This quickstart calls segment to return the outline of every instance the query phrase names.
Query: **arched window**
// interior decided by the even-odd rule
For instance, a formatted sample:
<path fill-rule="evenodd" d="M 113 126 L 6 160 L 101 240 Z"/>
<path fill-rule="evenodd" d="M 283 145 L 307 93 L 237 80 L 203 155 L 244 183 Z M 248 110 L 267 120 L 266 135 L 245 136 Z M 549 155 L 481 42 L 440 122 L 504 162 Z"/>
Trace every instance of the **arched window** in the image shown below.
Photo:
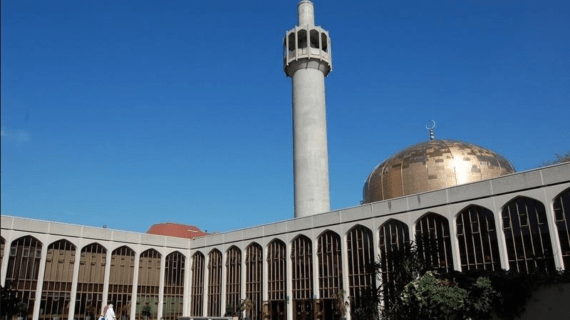
<path fill-rule="evenodd" d="M 295 32 L 291 32 L 288 36 L 288 46 L 289 44 L 288 50 L 292 52 L 293 51 L 296 49 L 296 43 L 295 36 Z"/>
<path fill-rule="evenodd" d="M 500 256 L 497 239 L 494 217 L 493 213 L 488 209 L 478 206 L 469 206 L 458 214 L 456 221 L 457 232 L 461 261 L 462 271 L 477 269 L 492 270 L 501 270 L 500 260 Z"/>
<path fill-rule="evenodd" d="M 10 284 L 11 288 L 17 290 L 17 297 L 27 304 L 28 308 L 27 318 L 31 319 L 34 310 L 35 294 L 37 283 L 42 251 L 42 242 L 31 236 L 24 236 L 12 242 L 10 249 L 10 255 L 7 268 L 6 281 L 6 285 Z"/>
<path fill-rule="evenodd" d="M 384 307 L 388 309 L 395 298 L 396 286 L 395 280 L 393 275 L 395 270 L 392 254 L 408 245 L 410 241 L 408 226 L 404 223 L 398 220 L 390 219 L 380 227 L 379 238 L 380 257 L 381 269 L 382 285 L 384 300 Z"/>
<path fill-rule="evenodd" d="M 302 49 L 307 47 L 307 31 L 303 29 L 298 31 L 297 36 L 298 43 L 297 46 L 300 49 Z"/>
<path fill-rule="evenodd" d="M 227 251 L 226 272 L 226 304 L 227 306 L 225 312 L 231 314 L 229 315 L 237 314 L 239 305 L 241 301 L 241 250 L 235 246 L 231 246 Z"/>
<path fill-rule="evenodd" d="M 108 296 L 108 304 L 113 304 L 115 312 L 118 318 L 125 316 L 130 319 L 132 286 L 133 282 L 135 258 L 135 251 L 125 245 L 114 250 L 111 257 L 111 265 Z"/>
<path fill-rule="evenodd" d="M 262 248 L 258 243 L 253 243 L 247 247 L 246 252 L 246 296 L 253 304 L 253 309 L 249 311 L 246 310 L 245 316 L 249 317 L 253 320 L 261 320 L 261 312 L 263 277 L 263 257 Z"/>
<path fill-rule="evenodd" d="M 530 198 L 524 197 L 518 197 L 507 204 L 502 210 L 503 224 L 503 229 L 506 240 L 509 263 L 511 269 L 526 273 L 536 270 L 553 270 L 554 266 L 554 260 L 552 254 L 551 240 L 548 228 L 548 224 L 544 205 L 540 202 Z"/>
<path fill-rule="evenodd" d="M 328 52 L 328 38 L 326 34 L 325 33 L 321 33 L 321 40 L 322 50 L 326 52 Z"/>
<path fill-rule="evenodd" d="M 319 274 L 319 294 L 321 299 L 336 299 L 339 291 L 343 289 L 342 273 L 341 244 L 340 236 L 334 232 L 330 231 L 326 231 L 318 237 L 318 247 L 317 251 Z"/>
<path fill-rule="evenodd" d="M 97 243 L 93 243 L 82 248 L 81 252 L 78 281 L 76 297 L 75 312 L 74 319 L 85 319 L 86 309 L 93 308 L 98 316 L 103 310 L 103 304 L 102 306 L 107 251 L 103 246 Z"/>
<path fill-rule="evenodd" d="M 138 320 L 142 319 L 146 316 L 152 319 L 156 319 L 158 309 L 160 280 L 161 260 L 161 254 L 157 251 L 153 249 L 149 249 L 140 254 L 139 260 L 139 269 L 137 285 L 137 297 L 136 301 L 137 305 L 137 310 L 136 319 Z"/>
<path fill-rule="evenodd" d="M 279 320 L 283 317 L 286 318 L 286 313 L 287 281 L 286 283 L 287 272 L 286 263 L 287 265 L 286 252 L 286 247 L 285 243 L 278 239 L 274 239 L 269 243 L 267 248 L 268 286 L 268 298 L 269 302 L 267 306 L 269 314 L 279 316 Z"/>
<path fill-rule="evenodd" d="M 439 270 L 439 272 L 448 272 L 453 270 L 453 260 L 451 248 L 451 243 L 448 220 L 443 216 L 433 213 L 428 213 L 418 220 L 416 227 L 416 242 L 418 246 L 418 252 L 427 264 Z"/>
<path fill-rule="evenodd" d="M 48 246 L 41 298 L 39 319 L 52 319 L 52 315 L 58 315 L 58 319 L 67 319 L 71 297 L 76 247 L 70 242 L 66 240 L 60 240 L 53 243 Z M 91 309 L 87 309 L 84 316 L 94 318 L 98 311 Z"/>
<path fill-rule="evenodd" d="M 371 230 L 363 226 L 357 225 L 350 230 L 347 235 L 348 270 L 349 290 L 348 296 L 351 296 L 351 310 L 353 311 L 358 307 L 362 307 L 360 302 L 361 294 L 366 290 L 376 289 L 373 246 L 373 235 Z"/>
<path fill-rule="evenodd" d="M 300 318 L 310 317 L 313 313 L 312 307 L 313 291 L 313 280 L 312 247 L 311 240 L 305 236 L 299 234 L 292 242 L 291 254 L 292 272 L 292 290 L 293 314 Z"/>
<path fill-rule="evenodd" d="M 564 268 L 569 270 L 570 266 L 570 188 L 564 191 L 559 195 L 555 199 L 553 205 L 556 224 L 557 226 L 559 239 L 561 247 L 563 262 L 564 260 Z"/>
<path fill-rule="evenodd" d="M 163 302 L 163 314 L 162 319 L 171 320 L 178 320 L 178 318 L 182 316 L 183 312 L 184 280 L 185 256 L 181 253 L 176 251 L 166 256 L 165 261 L 164 287 Z"/>
<path fill-rule="evenodd" d="M 319 47 L 319 33 L 317 30 L 313 29 L 311 30 L 310 31 L 310 47 L 318 49 Z"/>
<path fill-rule="evenodd" d="M 222 275 L 222 255 L 220 251 L 214 248 L 209 254 L 208 270 L 209 274 L 208 285 L 208 317 L 217 317 L 221 316 L 221 297 Z"/>
<path fill-rule="evenodd" d="M 192 275 L 191 310 L 191 316 L 202 317 L 203 315 L 204 283 L 205 261 L 204 255 L 200 252 L 196 252 L 192 258 Z"/>

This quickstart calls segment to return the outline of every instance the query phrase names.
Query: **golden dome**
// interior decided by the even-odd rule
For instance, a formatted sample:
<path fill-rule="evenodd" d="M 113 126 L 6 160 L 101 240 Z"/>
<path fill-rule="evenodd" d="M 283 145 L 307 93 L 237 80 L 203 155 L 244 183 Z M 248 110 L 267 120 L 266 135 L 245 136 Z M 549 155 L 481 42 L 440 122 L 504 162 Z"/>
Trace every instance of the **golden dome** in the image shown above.
<path fill-rule="evenodd" d="M 362 203 L 367 203 L 399 197 L 422 192 L 430 191 L 491 178 L 516 172 L 510 162 L 500 155 L 487 149 L 468 143 L 450 140 L 430 140 L 409 147 L 389 158 L 374 169 L 368 177 L 364 186 Z"/>

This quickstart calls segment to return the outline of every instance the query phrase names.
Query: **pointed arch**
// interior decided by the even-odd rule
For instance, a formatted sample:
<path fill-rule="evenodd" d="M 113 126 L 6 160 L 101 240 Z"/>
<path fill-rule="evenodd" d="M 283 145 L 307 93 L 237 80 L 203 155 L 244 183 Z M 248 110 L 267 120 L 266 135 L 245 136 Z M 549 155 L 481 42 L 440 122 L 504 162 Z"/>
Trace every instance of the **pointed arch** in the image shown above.
<path fill-rule="evenodd" d="M 262 293 L 263 289 L 263 248 L 257 243 L 253 241 L 246 249 L 246 296 L 253 304 L 253 309 L 246 312 L 245 316 L 249 317 L 253 320 L 261 320 Z"/>
<path fill-rule="evenodd" d="M 185 255 L 178 251 L 174 251 L 166 256 L 165 261 L 164 287 L 163 302 L 163 319 L 168 320 L 178 320 L 178 318 L 182 316 L 183 310 L 184 281 L 185 259 Z"/>
<path fill-rule="evenodd" d="M 35 295 L 39 273 L 43 243 L 34 237 L 29 235 L 18 238 L 11 243 L 7 268 L 6 283 L 10 283 L 13 289 L 17 290 L 17 297 L 27 304 L 28 308 L 27 316 L 30 320 L 34 311 L 34 304 L 37 297 Z"/>
<path fill-rule="evenodd" d="M 221 316 L 221 297 L 222 275 L 222 254 L 218 249 L 214 249 L 209 252 L 208 267 L 209 274 L 208 289 L 208 317 L 217 317 Z"/>
<path fill-rule="evenodd" d="M 536 270 L 554 270 L 555 268 L 546 212 L 545 207 L 540 201 L 527 197 L 520 196 L 515 198 L 507 203 L 502 209 L 503 227 L 507 248 L 507 252 L 509 263 L 511 269 L 526 273 Z"/>
<path fill-rule="evenodd" d="M 196 316 L 198 317 L 203 316 L 204 286 L 205 264 L 205 256 L 199 251 L 198 251 L 192 255 L 192 277 L 191 300 L 191 316 Z"/>
<path fill-rule="evenodd" d="M 161 254 L 156 250 L 151 248 L 146 250 L 140 254 L 139 261 L 139 269 L 137 285 L 137 294 L 136 301 L 137 305 L 136 312 L 136 319 L 140 320 L 147 316 L 152 317 L 157 314 L 158 308 L 159 298 L 161 259 Z M 151 310 L 142 310 L 148 306 Z"/>
<path fill-rule="evenodd" d="M 557 226 L 559 241 L 560 241 L 561 251 L 565 269 L 570 269 L 570 188 L 568 188 L 555 197 L 553 204 L 553 208 L 556 226 Z"/>
<path fill-rule="evenodd" d="M 74 319 L 84 320 L 88 311 L 93 308 L 97 314 L 103 310 L 102 302 L 103 300 L 104 278 L 106 265 L 107 249 L 100 244 L 95 242 L 82 247 L 80 255 L 80 262 L 76 298 L 76 303 Z"/>
<path fill-rule="evenodd" d="M 226 268 L 226 303 L 227 307 L 225 312 L 238 313 L 238 307 L 241 301 L 241 250 L 235 246 L 231 246 L 227 251 Z"/>
<path fill-rule="evenodd" d="M 76 246 L 67 240 L 63 239 L 53 242 L 48 246 L 44 274 L 43 284 L 42 288 L 39 319 L 47 320 L 52 319 L 52 315 L 56 314 L 61 319 L 67 319 L 71 297 L 76 250 Z M 87 310 L 86 315 L 94 316 L 94 310 Z"/>
<path fill-rule="evenodd" d="M 310 239 L 303 235 L 299 235 L 293 239 L 291 251 L 292 275 L 292 300 L 299 300 L 312 299 L 313 295 L 313 272 L 312 249 L 312 244 Z"/>
<path fill-rule="evenodd" d="M 448 272 L 453 270 L 453 259 L 451 247 L 451 242 L 448 219 L 438 214 L 430 212 L 419 218 L 416 224 L 416 242 L 418 249 L 418 253 L 422 256 L 426 263 L 441 272 Z"/>
<path fill-rule="evenodd" d="M 371 230 L 361 225 L 356 225 L 347 232 L 346 242 L 347 240 L 348 267 L 349 293 L 351 306 L 350 310 L 356 310 L 356 308 L 362 306 L 361 299 L 361 295 L 365 290 L 376 289 L 375 278 L 374 257 L 373 246 L 373 234 Z"/>
<path fill-rule="evenodd" d="M 408 225 L 399 220 L 393 219 L 389 219 L 379 227 L 379 240 L 381 277 L 383 286 L 382 286 L 385 308 L 389 309 L 396 296 L 396 284 L 394 275 L 395 269 L 395 263 L 392 257 L 392 253 L 403 249 L 410 244 L 409 230 Z"/>
<path fill-rule="evenodd" d="M 318 263 L 319 285 L 319 295 L 321 299 L 335 299 L 337 296 L 339 291 L 343 289 L 341 238 L 337 233 L 329 230 L 327 230 L 318 237 L 317 241 L 318 245 L 317 250 Z"/>
<path fill-rule="evenodd" d="M 268 282 L 268 301 L 286 301 L 287 283 L 286 279 L 287 277 L 287 268 L 286 245 L 284 242 L 278 239 L 273 239 L 267 246 Z"/>
<path fill-rule="evenodd" d="M 111 266 L 108 291 L 108 296 L 107 300 L 109 304 L 113 304 L 117 317 L 125 317 L 130 318 L 133 283 L 135 259 L 135 251 L 131 248 L 127 246 L 122 246 L 113 250 L 111 254 Z"/>
<path fill-rule="evenodd" d="M 456 219 L 456 224 L 462 271 L 478 269 L 489 270 L 501 270 L 500 259 L 500 255 L 495 224 L 494 213 L 488 209 L 481 206 L 471 205 L 465 208 L 458 213 Z"/>

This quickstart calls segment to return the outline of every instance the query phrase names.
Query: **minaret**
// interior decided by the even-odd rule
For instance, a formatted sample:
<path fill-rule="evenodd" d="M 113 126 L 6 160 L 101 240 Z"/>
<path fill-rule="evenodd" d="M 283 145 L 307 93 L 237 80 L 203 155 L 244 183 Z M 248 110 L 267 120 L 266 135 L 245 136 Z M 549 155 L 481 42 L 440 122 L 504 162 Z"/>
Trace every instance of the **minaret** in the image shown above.
<path fill-rule="evenodd" d="M 325 88 L 324 79 L 332 69 L 330 40 L 328 32 L 319 27 L 314 25 L 314 7 L 311 1 L 303 0 L 298 5 L 298 25 L 293 29 L 287 31 L 284 41 L 284 70 L 287 75 L 292 78 L 293 94 L 292 108 L 293 112 L 294 150 L 295 214 L 296 218 L 330 211 L 329 181 L 326 121 Z"/>

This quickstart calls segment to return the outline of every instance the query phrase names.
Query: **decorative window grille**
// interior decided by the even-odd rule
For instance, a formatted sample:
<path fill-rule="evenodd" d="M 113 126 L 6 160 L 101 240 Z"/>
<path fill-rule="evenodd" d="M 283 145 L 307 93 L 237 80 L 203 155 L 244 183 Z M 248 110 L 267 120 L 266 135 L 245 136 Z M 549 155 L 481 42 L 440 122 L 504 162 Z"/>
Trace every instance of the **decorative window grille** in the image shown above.
<path fill-rule="evenodd" d="M 7 267 L 6 282 L 10 281 L 12 288 L 18 291 L 16 297 L 27 303 L 28 307 L 28 318 L 31 319 L 34 310 L 35 294 L 37 283 L 39 270 L 40 260 L 27 257 L 24 257 L 24 252 L 35 252 L 36 249 L 42 250 L 42 242 L 31 236 L 24 236 L 13 241 L 10 248 L 11 252 Z"/>
<path fill-rule="evenodd" d="M 305 236 L 301 235 L 293 240 L 292 245 L 291 259 L 292 267 L 292 299 L 294 300 L 313 299 L 313 276 L 312 253 L 312 247 L 311 240 Z"/>
<path fill-rule="evenodd" d="M 208 317 L 217 317 L 221 316 L 221 297 L 222 275 L 222 255 L 220 251 L 215 249 L 210 252 L 209 257 L 208 270 L 209 274 L 208 289 Z"/>
<path fill-rule="evenodd" d="M 261 320 L 262 293 L 263 283 L 263 251 L 261 245 L 254 243 L 247 247 L 246 252 L 246 298 L 250 300 L 253 305 L 253 309 L 245 314 L 246 317 L 249 317 L 253 320 Z"/>
<path fill-rule="evenodd" d="M 130 319 L 131 305 L 130 303 L 131 299 L 135 260 L 135 251 L 125 245 L 114 250 L 113 251 L 111 257 L 111 266 L 108 291 L 108 304 L 113 304 L 115 312 L 118 318 L 125 316 Z"/>
<path fill-rule="evenodd" d="M 227 250 L 226 273 L 226 302 L 227 306 L 226 311 L 232 314 L 239 312 L 238 307 L 241 301 L 241 250 L 234 246 L 232 246 Z"/>
<path fill-rule="evenodd" d="M 553 205 L 556 224 L 557 226 L 559 239 L 561 247 L 562 256 L 564 263 L 564 268 L 569 270 L 570 266 L 570 188 L 564 191 L 559 195 L 555 199 Z"/>
<path fill-rule="evenodd" d="M 286 244 L 280 240 L 276 239 L 269 243 L 267 256 L 268 270 L 268 297 L 270 301 L 281 301 L 286 300 L 286 274 L 287 276 L 286 265 L 287 261 L 286 256 Z"/>
<path fill-rule="evenodd" d="M 361 306 L 360 299 L 363 291 L 376 288 L 375 279 L 375 262 L 373 250 L 373 235 L 371 230 L 363 226 L 357 225 L 350 230 L 347 235 L 348 272 L 349 290 L 348 294 L 351 298 L 351 310 L 355 310 L 357 306 Z"/>
<path fill-rule="evenodd" d="M 401 249 L 410 244 L 408 226 L 403 222 L 396 220 L 389 220 L 380 227 L 379 238 L 380 244 L 379 242 L 380 253 L 382 286 L 384 298 L 384 307 L 389 308 L 396 294 L 396 285 L 393 273 L 395 272 L 394 262 L 390 254 Z"/>
<path fill-rule="evenodd" d="M 195 316 L 199 317 L 203 316 L 204 283 L 205 261 L 204 255 L 200 252 L 196 252 L 192 258 L 192 280 L 191 303 L 191 316 Z"/>
<path fill-rule="evenodd" d="M 169 267 L 165 269 L 164 281 L 163 312 L 162 319 L 167 320 L 178 320 L 178 318 L 182 316 L 183 312 L 184 284 L 185 256 L 181 253 L 176 251 L 166 256 L 165 262 L 168 262 Z"/>
<path fill-rule="evenodd" d="M 554 270 L 554 259 L 553 259 L 551 242 L 546 215 L 545 208 L 542 203 L 533 199 L 525 197 L 519 197 L 506 204 L 502 211 L 503 223 L 503 230 L 505 235 L 507 247 L 507 252 L 510 268 L 519 272 L 527 273 L 537 270 Z"/>
<path fill-rule="evenodd" d="M 98 243 L 93 243 L 86 246 L 81 250 L 81 255 L 78 280 L 74 319 L 85 319 L 86 310 L 88 306 L 93 307 L 98 316 L 103 310 L 102 302 L 103 298 L 104 279 L 106 263 L 106 249 Z"/>
<path fill-rule="evenodd" d="M 448 220 L 443 216 L 433 213 L 428 213 L 421 218 L 417 223 L 416 228 L 416 242 L 418 246 L 418 252 L 428 264 L 435 268 L 440 272 L 448 272 L 453 270 L 453 260 L 451 248 L 451 243 Z"/>
<path fill-rule="evenodd" d="M 320 298 L 325 299 L 333 299 L 337 298 L 338 292 L 343 289 L 341 249 L 340 236 L 334 232 L 330 231 L 327 231 L 318 237 L 318 245 L 317 254 L 319 262 L 318 264 L 319 272 L 319 290 Z"/>
<path fill-rule="evenodd" d="M 68 316 L 66 308 L 68 303 L 64 300 L 71 294 L 72 288 L 74 263 L 75 246 L 70 242 L 66 240 L 60 240 L 53 243 L 48 246 L 48 255 L 60 257 L 57 259 L 52 259 L 46 262 L 44 274 L 44 278 L 42 290 L 39 319 L 46 320 L 52 319 L 52 315 L 55 314 L 61 319 L 67 319 Z M 90 315 L 93 317 L 96 312 L 93 310 Z"/>
<path fill-rule="evenodd" d="M 145 315 L 143 313 L 145 307 L 150 307 L 150 314 L 149 319 L 156 319 L 158 309 L 160 281 L 160 266 L 161 254 L 157 251 L 153 249 L 149 249 L 143 252 L 142 252 L 139 258 L 139 271 L 137 285 L 137 298 L 136 319 L 139 320 L 144 319 Z"/>
<path fill-rule="evenodd" d="M 456 220 L 457 234 L 461 260 L 462 271 L 478 269 L 489 270 L 501 270 L 500 260 L 500 256 L 495 225 L 494 214 L 489 210 L 479 206 L 469 206 L 458 214 Z"/>

